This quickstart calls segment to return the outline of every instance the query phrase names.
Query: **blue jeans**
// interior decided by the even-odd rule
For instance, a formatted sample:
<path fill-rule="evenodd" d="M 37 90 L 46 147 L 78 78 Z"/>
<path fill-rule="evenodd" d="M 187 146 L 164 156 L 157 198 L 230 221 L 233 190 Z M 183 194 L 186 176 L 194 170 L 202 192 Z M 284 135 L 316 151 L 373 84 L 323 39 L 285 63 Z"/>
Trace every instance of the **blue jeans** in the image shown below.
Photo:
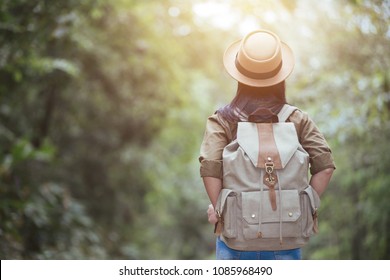
<path fill-rule="evenodd" d="M 232 249 L 226 246 L 226 244 L 218 237 L 216 241 L 216 259 L 219 260 L 301 260 L 301 250 L 300 248 L 288 250 L 272 251 L 241 251 Z"/>

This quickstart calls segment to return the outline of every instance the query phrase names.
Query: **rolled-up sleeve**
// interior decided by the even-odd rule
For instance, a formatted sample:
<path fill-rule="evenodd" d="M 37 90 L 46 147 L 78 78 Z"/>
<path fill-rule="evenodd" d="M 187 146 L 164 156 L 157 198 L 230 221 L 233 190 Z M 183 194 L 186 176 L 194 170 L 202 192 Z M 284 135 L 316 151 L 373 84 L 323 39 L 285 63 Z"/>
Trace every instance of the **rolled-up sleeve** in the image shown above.
<path fill-rule="evenodd" d="M 228 144 L 228 139 L 226 131 L 222 123 L 220 118 L 215 114 L 208 118 L 205 131 L 203 140 L 200 149 L 200 154 L 199 158 L 200 166 L 200 173 L 201 177 L 209 177 L 222 178 L 223 174 L 222 169 L 222 155 L 224 147 Z"/>
<path fill-rule="evenodd" d="M 290 116 L 290 120 L 295 124 L 298 134 L 300 143 L 304 149 L 308 152 L 310 159 L 310 173 L 313 175 L 325 169 L 330 168 L 336 168 L 334 162 L 331 150 L 325 138 L 316 125 L 310 118 L 307 114 L 301 111 L 297 110 Z"/>

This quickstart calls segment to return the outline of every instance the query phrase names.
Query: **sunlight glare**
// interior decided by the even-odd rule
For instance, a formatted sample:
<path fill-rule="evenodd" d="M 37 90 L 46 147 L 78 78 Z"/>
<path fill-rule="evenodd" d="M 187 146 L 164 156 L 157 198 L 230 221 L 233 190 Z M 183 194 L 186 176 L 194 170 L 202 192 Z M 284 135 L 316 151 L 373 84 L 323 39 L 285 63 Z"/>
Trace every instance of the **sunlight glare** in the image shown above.
<path fill-rule="evenodd" d="M 242 36 L 254 30 L 259 29 L 259 23 L 255 16 L 249 16 L 247 17 L 239 23 L 239 31 Z"/>
<path fill-rule="evenodd" d="M 214 26 L 221 29 L 227 30 L 231 28 L 236 24 L 239 19 L 239 14 L 231 9 L 230 5 L 225 2 L 217 2 L 208 1 L 200 3 L 194 4 L 193 9 L 194 14 L 201 19 L 205 21 L 209 21 Z"/>

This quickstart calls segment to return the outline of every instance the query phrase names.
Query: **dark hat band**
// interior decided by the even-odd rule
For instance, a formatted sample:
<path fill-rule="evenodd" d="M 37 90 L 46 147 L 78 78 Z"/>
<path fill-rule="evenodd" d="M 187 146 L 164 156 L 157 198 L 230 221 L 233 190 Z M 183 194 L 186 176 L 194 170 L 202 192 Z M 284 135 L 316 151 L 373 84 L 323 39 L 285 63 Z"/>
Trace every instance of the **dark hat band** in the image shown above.
<path fill-rule="evenodd" d="M 282 67 L 282 60 L 280 63 L 275 69 L 269 72 L 261 73 L 257 73 L 247 70 L 242 66 L 240 64 L 236 55 L 235 64 L 235 65 L 238 71 L 242 74 L 250 78 L 255 79 L 266 79 L 274 77 L 280 70 Z"/>

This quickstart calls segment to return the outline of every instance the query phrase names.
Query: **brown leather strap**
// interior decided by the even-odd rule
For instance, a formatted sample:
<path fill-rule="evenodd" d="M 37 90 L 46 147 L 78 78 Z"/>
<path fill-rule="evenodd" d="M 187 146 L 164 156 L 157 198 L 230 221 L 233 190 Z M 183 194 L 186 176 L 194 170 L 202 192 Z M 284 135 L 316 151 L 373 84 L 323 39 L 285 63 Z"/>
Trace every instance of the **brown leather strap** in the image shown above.
<path fill-rule="evenodd" d="M 269 198 L 273 211 L 277 211 L 276 198 L 275 186 L 278 181 L 278 178 L 274 172 L 273 168 L 273 166 L 271 170 L 266 170 L 269 168 L 265 167 L 266 171 L 263 178 L 263 184 L 267 186 L 269 189 Z"/>
<path fill-rule="evenodd" d="M 273 186 L 269 188 L 269 197 L 271 205 L 273 211 L 276 211 L 277 209 L 276 201 L 276 197 L 275 186 Z"/>
<path fill-rule="evenodd" d="M 272 208 L 275 212 L 277 208 L 276 201 L 276 197 L 275 186 L 278 180 L 276 175 L 273 169 L 281 169 L 282 165 L 279 152 L 277 148 L 274 136 L 273 129 L 273 125 L 269 123 L 259 123 L 257 124 L 259 146 L 258 161 L 258 168 L 265 168 L 265 174 L 263 178 L 263 182 L 269 189 L 269 197 Z"/>
<path fill-rule="evenodd" d="M 273 132 L 273 125 L 270 123 L 257 123 L 258 136 L 259 146 L 258 160 L 257 167 L 260 168 L 264 168 L 266 162 L 271 161 L 274 163 L 274 169 L 282 169 L 282 165 L 281 160 L 276 144 Z"/>
<path fill-rule="evenodd" d="M 317 212 L 316 210 L 313 214 L 313 232 L 317 234 L 319 232 L 318 225 L 318 219 Z"/>

